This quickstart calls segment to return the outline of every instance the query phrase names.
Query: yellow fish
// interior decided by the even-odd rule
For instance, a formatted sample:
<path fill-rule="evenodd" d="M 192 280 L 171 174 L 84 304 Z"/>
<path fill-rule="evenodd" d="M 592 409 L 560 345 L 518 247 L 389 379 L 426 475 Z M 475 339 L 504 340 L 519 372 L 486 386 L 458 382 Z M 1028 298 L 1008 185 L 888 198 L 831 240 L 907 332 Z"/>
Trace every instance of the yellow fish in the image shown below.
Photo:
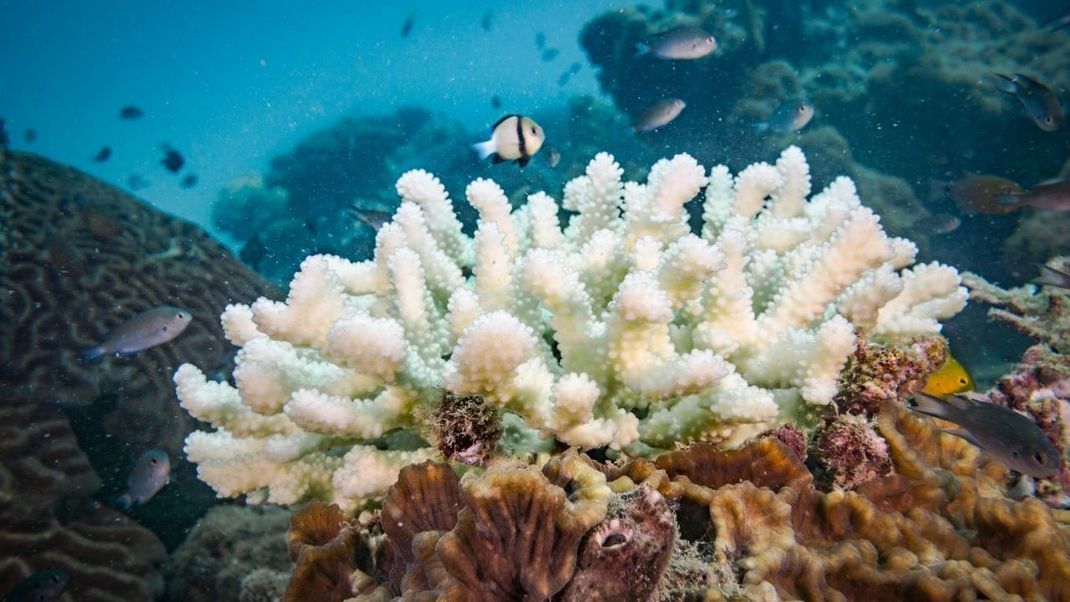
<path fill-rule="evenodd" d="M 975 382 L 966 368 L 952 356 L 948 354 L 944 364 L 934 373 L 930 377 L 922 391 L 927 394 L 940 397 L 970 391 L 975 388 Z"/>

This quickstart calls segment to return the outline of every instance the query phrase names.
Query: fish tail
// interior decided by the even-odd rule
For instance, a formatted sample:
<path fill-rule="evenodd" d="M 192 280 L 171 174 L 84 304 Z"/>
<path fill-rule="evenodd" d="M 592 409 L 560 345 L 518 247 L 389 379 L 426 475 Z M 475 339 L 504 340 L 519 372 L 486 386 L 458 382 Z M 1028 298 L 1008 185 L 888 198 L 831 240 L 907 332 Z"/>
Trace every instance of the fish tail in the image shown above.
<path fill-rule="evenodd" d="M 100 360 L 105 352 L 102 346 L 97 346 L 81 351 L 81 359 L 86 363 L 94 363 Z"/>
<path fill-rule="evenodd" d="M 640 57 L 644 56 L 650 52 L 650 46 L 644 43 L 636 43 L 635 46 L 635 52 L 634 57 Z"/>
<path fill-rule="evenodd" d="M 135 506 L 135 501 L 129 493 L 124 493 L 113 500 L 114 505 L 125 512 L 132 510 Z"/>
<path fill-rule="evenodd" d="M 493 139 L 491 139 L 486 141 L 478 143 L 472 145 L 472 149 L 479 155 L 482 160 L 487 158 L 496 152 L 495 144 Z"/>
<path fill-rule="evenodd" d="M 914 394 L 913 399 L 916 405 L 909 408 L 914 411 L 931 416 L 947 420 L 950 420 L 953 410 L 951 406 L 946 401 L 920 391 Z"/>
<path fill-rule="evenodd" d="M 1044 264 L 1036 263 L 1039 273 L 1039 275 L 1031 281 L 1035 284 L 1040 285 L 1052 286 L 1060 288 L 1066 288 L 1067 280 L 1067 275 Z"/>

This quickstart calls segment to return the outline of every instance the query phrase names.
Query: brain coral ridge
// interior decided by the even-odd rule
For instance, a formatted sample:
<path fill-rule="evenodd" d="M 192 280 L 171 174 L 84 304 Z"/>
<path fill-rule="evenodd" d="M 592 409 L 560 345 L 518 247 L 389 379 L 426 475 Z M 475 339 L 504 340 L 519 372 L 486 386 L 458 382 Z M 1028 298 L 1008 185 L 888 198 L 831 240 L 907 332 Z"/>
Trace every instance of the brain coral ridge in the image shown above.
<path fill-rule="evenodd" d="M 567 183 L 560 203 L 540 191 L 515 210 L 494 181 L 475 179 L 464 193 L 480 217 L 473 237 L 464 234 L 445 188 L 427 171 L 409 171 L 396 182 L 402 205 L 378 234 L 373 259 L 359 263 L 324 255 L 306 258 L 284 302 L 261 299 L 251 305 L 229 305 L 221 317 L 227 338 L 239 347 L 233 384 L 209 381 L 197 367 L 184 364 L 175 375 L 179 400 L 194 417 L 212 424 L 215 431 L 191 433 L 185 446 L 201 477 L 222 495 L 288 504 L 311 498 L 335 502 L 349 513 L 382 496 L 404 466 L 446 453 L 453 459 L 487 461 L 489 448 L 499 456 L 526 458 L 560 445 L 641 455 L 687 443 L 706 442 L 730 447 L 783 422 L 802 423 L 837 397 L 840 372 L 855 351 L 859 334 L 893 344 L 939 333 L 939 320 L 959 312 L 967 299 L 955 269 L 935 263 L 912 266 L 917 248 L 908 240 L 886 236 L 874 212 L 862 205 L 851 180 L 840 177 L 812 196 L 808 163 L 799 148 L 790 147 L 772 164 L 757 162 L 733 176 L 724 165 L 707 170 L 685 153 L 655 163 L 644 183 L 622 181 L 622 168 L 605 152 L 593 157 L 584 175 Z M 479 399 L 472 420 L 435 412 L 444 395 Z M 686 203 L 701 201 L 702 229 L 691 231 Z M 460 437 L 447 434 L 450 424 L 466 429 Z M 562 225 L 562 208 L 572 216 Z"/>
<path fill-rule="evenodd" d="M 384 499 L 380 525 L 358 526 L 335 507 L 320 505 L 295 515 L 290 537 L 299 543 L 298 566 L 285 599 L 362 600 L 518 600 L 522 599 L 589 600 L 956 600 L 1067 599 L 1064 585 L 1070 576 L 1070 541 L 1053 512 L 1036 499 L 1018 502 L 1007 499 L 998 485 L 1007 472 L 967 443 L 938 429 L 929 420 L 890 411 L 880 416 L 880 432 L 887 440 L 896 474 L 872 480 L 856 491 L 819 492 L 798 456 L 775 437 L 760 438 L 735 451 L 720 451 L 705 443 L 661 455 L 656 461 L 638 458 L 620 466 L 597 463 L 573 451 L 556 456 L 541 469 L 506 463 L 457 478 L 448 464 L 427 462 L 405 468 Z"/>

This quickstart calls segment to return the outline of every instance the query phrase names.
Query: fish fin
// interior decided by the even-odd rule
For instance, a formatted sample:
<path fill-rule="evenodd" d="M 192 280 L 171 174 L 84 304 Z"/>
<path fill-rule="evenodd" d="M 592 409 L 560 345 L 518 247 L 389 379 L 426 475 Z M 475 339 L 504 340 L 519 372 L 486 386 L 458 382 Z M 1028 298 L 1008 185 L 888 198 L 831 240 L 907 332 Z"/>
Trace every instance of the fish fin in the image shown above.
<path fill-rule="evenodd" d="M 754 131 L 758 133 L 764 133 L 770 129 L 768 122 L 763 121 L 754 124 Z"/>
<path fill-rule="evenodd" d="M 963 430 L 962 430 L 944 430 L 943 432 L 963 439 L 973 445 L 980 448 L 984 447 L 968 432 Z"/>
<path fill-rule="evenodd" d="M 479 155 L 481 159 L 485 159 L 495 154 L 496 146 L 493 139 L 492 139 L 478 143 L 472 145 L 472 149 Z"/>
<path fill-rule="evenodd" d="M 1004 206 L 1014 206 L 1021 205 L 1022 202 L 1018 195 L 1010 194 L 1002 194 L 996 196 L 995 200 L 999 205 Z"/>
<path fill-rule="evenodd" d="M 527 165 L 531 158 L 530 156 L 523 156 L 516 160 L 516 162 L 520 168 L 524 168 Z"/>
<path fill-rule="evenodd" d="M 495 152 L 491 156 L 492 164 L 497 164 L 507 161 Z"/>
<path fill-rule="evenodd" d="M 914 394 L 913 399 L 916 405 L 914 406 L 908 406 L 908 408 L 919 413 L 947 420 L 950 413 L 950 405 L 947 401 L 920 391 Z"/>
<path fill-rule="evenodd" d="M 97 346 L 81 351 L 81 357 L 84 363 L 90 364 L 99 362 L 105 353 L 102 346 Z"/>
<path fill-rule="evenodd" d="M 634 57 L 641 57 L 649 54 L 650 50 L 650 46 L 644 43 L 636 43 L 635 46 L 635 51 Z"/>
<path fill-rule="evenodd" d="M 1070 282 L 1070 274 L 1065 273 L 1040 263 L 1036 263 L 1039 273 L 1037 277 L 1032 280 L 1033 284 L 1051 286 L 1061 288 L 1067 288 L 1067 283 Z"/>
<path fill-rule="evenodd" d="M 998 90 L 1007 94 L 1016 94 L 1020 91 L 1020 87 L 1013 77 L 1000 73 L 991 73 L 997 80 L 996 82 Z"/>
<path fill-rule="evenodd" d="M 136 507 L 136 501 L 128 493 L 124 493 L 113 500 L 114 505 L 125 512 L 128 512 L 132 510 Z"/>

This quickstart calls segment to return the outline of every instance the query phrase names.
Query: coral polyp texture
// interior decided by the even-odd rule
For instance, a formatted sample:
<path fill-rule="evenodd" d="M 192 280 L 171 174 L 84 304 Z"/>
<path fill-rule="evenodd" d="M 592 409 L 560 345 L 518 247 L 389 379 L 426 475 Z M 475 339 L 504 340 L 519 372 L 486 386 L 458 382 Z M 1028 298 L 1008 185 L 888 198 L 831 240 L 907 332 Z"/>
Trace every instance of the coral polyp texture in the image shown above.
<path fill-rule="evenodd" d="M 541 191 L 513 211 L 502 188 L 486 178 L 471 182 L 464 195 L 480 216 L 473 238 L 463 233 L 447 191 L 429 172 L 408 171 L 396 184 L 402 205 L 377 235 L 374 259 L 357 263 L 333 256 L 309 256 L 293 279 L 287 300 L 228 306 L 221 318 L 228 338 L 239 347 L 233 385 L 209 381 L 197 367 L 184 364 L 175 375 L 180 402 L 193 416 L 217 428 L 189 436 L 185 451 L 218 494 L 288 504 L 312 497 L 334 502 L 349 512 L 382 495 L 403 466 L 434 457 L 486 459 L 488 447 L 500 455 L 528 458 L 557 444 L 643 456 L 681 444 L 704 442 L 730 447 L 782 423 L 804 424 L 838 395 L 840 374 L 862 337 L 895 345 L 939 333 L 939 321 L 962 309 L 967 299 L 955 269 L 934 263 L 913 266 L 916 248 L 909 240 L 886 236 L 876 215 L 862 204 L 850 179 L 840 177 L 812 197 L 808 164 L 801 150 L 791 146 L 773 164 L 757 163 L 734 176 L 722 165 L 707 171 L 686 153 L 655 163 L 644 183 L 622 181 L 622 169 L 608 153 L 595 156 L 582 176 L 566 184 L 561 205 Z M 436 411 L 445 396 L 479 399 L 471 419 Z M 701 203 L 702 228 L 693 233 L 686 204 Z M 562 226 L 561 208 L 575 214 Z M 452 437 L 450 424 L 465 431 Z"/>

